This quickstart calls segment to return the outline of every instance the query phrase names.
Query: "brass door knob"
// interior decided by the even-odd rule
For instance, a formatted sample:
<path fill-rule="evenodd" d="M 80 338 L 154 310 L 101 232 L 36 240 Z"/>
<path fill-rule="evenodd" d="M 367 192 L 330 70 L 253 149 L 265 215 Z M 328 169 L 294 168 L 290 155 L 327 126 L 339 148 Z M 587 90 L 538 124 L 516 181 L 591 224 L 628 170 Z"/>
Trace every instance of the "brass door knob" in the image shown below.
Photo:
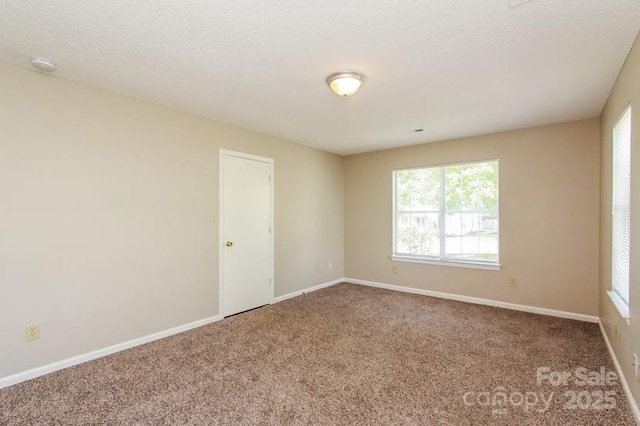
<path fill-rule="evenodd" d="M 233 242 L 231 241 L 226 241 L 225 244 L 226 247 L 231 247 L 233 246 Z"/>

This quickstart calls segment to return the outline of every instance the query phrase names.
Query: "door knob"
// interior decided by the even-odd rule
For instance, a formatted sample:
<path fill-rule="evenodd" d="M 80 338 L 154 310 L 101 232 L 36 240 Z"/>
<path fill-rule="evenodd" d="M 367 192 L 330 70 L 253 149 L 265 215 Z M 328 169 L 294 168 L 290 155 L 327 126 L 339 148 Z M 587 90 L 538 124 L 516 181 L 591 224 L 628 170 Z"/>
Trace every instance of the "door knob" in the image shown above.
<path fill-rule="evenodd" d="M 226 241 L 225 244 L 226 247 L 231 247 L 233 246 L 233 242 L 231 241 Z"/>

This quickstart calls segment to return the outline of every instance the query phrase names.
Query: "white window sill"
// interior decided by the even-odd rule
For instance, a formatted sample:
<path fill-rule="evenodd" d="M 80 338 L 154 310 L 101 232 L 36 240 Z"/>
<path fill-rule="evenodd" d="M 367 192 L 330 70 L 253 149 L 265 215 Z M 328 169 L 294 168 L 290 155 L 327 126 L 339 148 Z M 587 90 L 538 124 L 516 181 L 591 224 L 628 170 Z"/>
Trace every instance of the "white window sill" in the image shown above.
<path fill-rule="evenodd" d="M 496 264 L 480 263 L 464 261 L 447 261 L 431 259 L 427 259 L 408 256 L 392 255 L 391 258 L 392 261 L 427 264 L 434 265 L 451 267 L 468 268 L 486 270 L 493 270 L 498 271 L 502 268 L 500 264 Z"/>
<path fill-rule="evenodd" d="M 628 306 L 615 292 L 611 291 L 606 291 L 614 305 L 618 311 L 621 317 L 627 321 L 627 323 L 630 323 L 630 315 Z"/>

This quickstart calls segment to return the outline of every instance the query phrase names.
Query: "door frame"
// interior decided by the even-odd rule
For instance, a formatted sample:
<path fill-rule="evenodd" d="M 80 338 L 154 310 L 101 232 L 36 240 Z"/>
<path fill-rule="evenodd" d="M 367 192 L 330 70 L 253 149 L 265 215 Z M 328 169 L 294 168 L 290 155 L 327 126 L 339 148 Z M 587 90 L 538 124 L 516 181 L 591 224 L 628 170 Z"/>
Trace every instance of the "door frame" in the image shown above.
<path fill-rule="evenodd" d="M 269 223 L 270 228 L 269 241 L 269 280 L 271 289 L 269 303 L 273 302 L 275 293 L 274 264 L 274 237 L 275 233 L 274 220 L 274 160 L 271 158 L 258 156 L 241 152 L 224 149 L 219 149 L 219 163 L 218 220 L 218 266 L 219 272 L 218 283 L 219 315 L 224 319 L 224 234 L 223 236 L 225 220 L 223 207 L 224 203 L 224 182 L 225 158 L 229 156 L 244 159 L 268 163 L 269 167 L 270 183 L 270 209 L 269 214 L 270 218 Z"/>

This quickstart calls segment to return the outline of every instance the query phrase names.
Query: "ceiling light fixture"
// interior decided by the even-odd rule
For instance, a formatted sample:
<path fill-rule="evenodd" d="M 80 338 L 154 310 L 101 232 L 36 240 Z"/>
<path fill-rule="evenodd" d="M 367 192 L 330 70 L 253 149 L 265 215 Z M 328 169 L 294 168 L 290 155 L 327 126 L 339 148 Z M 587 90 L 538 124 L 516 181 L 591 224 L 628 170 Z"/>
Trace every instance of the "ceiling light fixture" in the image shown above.
<path fill-rule="evenodd" d="M 34 57 L 32 58 L 31 59 L 31 65 L 36 69 L 45 72 L 50 73 L 55 71 L 55 64 L 50 60 L 46 58 L 38 57 Z"/>
<path fill-rule="evenodd" d="M 351 71 L 344 71 L 342 72 L 337 72 L 332 74 L 327 77 L 326 82 L 332 91 L 337 95 L 343 97 L 351 96 L 357 92 L 366 79 L 363 74 Z"/>

